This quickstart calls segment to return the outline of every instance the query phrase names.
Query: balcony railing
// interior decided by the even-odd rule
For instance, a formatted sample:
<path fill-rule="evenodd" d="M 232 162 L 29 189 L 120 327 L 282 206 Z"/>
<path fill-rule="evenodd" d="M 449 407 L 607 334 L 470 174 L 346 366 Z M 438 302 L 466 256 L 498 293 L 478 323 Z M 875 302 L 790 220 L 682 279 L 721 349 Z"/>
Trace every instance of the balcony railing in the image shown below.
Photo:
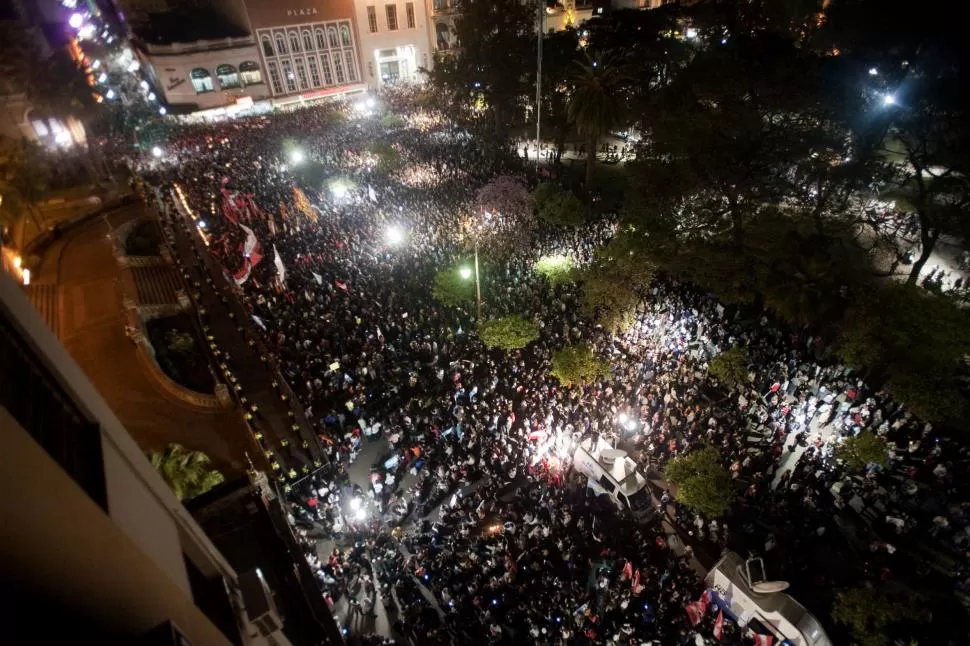
<path fill-rule="evenodd" d="M 97 424 L 88 420 L 63 391 L 5 314 L 0 310 L 0 405 L 7 409 L 11 415 L 103 510 L 107 511 L 107 502 L 100 430 Z"/>

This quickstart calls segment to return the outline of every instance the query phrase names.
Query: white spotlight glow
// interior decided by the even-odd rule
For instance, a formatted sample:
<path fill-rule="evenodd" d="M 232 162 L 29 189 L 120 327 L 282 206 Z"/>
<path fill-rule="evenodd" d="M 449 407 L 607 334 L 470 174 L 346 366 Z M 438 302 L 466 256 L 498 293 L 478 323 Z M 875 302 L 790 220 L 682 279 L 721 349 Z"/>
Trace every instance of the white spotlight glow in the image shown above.
<path fill-rule="evenodd" d="M 79 13 L 73 13 L 69 18 L 68 22 L 71 27 L 75 29 L 80 28 L 83 23 L 83 16 Z"/>
<path fill-rule="evenodd" d="M 459 274 L 461 278 L 466 280 L 470 279 L 472 274 L 472 270 L 468 267 L 461 267 L 459 270 Z"/>
<path fill-rule="evenodd" d="M 886 105 L 894 105 L 896 102 L 896 98 L 891 94 L 886 94 L 883 98 L 883 104 Z"/>
<path fill-rule="evenodd" d="M 402 242 L 404 238 L 404 234 L 402 230 L 397 225 L 391 225 L 387 230 L 387 239 L 390 244 L 394 245 L 398 244 Z"/>
<path fill-rule="evenodd" d="M 154 146 L 151 151 L 153 156 L 157 158 L 160 158 L 163 154 L 163 152 L 161 148 L 157 146 Z"/>
<path fill-rule="evenodd" d="M 290 153 L 289 157 L 292 165 L 298 165 L 304 161 L 305 155 L 302 150 L 298 149 L 293 149 Z"/>

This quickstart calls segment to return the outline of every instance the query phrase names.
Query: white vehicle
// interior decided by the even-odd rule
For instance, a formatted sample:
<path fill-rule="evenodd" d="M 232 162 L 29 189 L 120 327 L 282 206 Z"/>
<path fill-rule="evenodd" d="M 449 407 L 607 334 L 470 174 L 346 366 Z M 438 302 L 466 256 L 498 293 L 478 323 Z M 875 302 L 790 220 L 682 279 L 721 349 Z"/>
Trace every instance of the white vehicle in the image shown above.
<path fill-rule="evenodd" d="M 636 521 L 645 522 L 651 519 L 655 512 L 646 477 L 639 472 L 635 463 L 625 451 L 613 448 L 601 438 L 594 443 L 591 437 L 577 446 L 574 456 L 574 468 L 588 479 L 588 487 L 598 495 L 607 495 L 619 509 L 629 509 Z"/>
<path fill-rule="evenodd" d="M 791 596 L 783 592 L 788 586 L 787 582 L 766 580 L 762 558 L 751 558 L 746 561 L 736 552 L 728 552 L 708 572 L 705 581 L 716 597 L 716 601 L 728 617 L 742 627 L 746 627 L 758 634 L 771 636 L 778 644 L 794 646 L 831 646 L 832 642 L 825 632 L 817 618 Z"/>

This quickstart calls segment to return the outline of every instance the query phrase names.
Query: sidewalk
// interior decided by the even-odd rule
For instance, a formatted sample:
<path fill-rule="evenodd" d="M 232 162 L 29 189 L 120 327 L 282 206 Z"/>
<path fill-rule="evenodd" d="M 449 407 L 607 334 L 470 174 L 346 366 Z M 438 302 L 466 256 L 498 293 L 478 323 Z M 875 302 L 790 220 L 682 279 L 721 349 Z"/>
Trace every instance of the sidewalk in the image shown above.
<path fill-rule="evenodd" d="M 104 218 L 95 218 L 72 229 L 46 249 L 40 269 L 32 285 L 56 292 L 56 334 L 143 450 L 163 450 L 168 443 L 178 442 L 190 449 L 203 451 L 212 458 L 215 468 L 225 471 L 240 471 L 246 467 L 245 452 L 252 449 L 238 410 L 201 410 L 170 396 L 145 369 L 134 345 L 125 334 L 123 304 L 122 271 L 113 255 Z M 107 219 L 113 228 L 143 216 L 143 208 L 136 204 L 107 214 Z"/>

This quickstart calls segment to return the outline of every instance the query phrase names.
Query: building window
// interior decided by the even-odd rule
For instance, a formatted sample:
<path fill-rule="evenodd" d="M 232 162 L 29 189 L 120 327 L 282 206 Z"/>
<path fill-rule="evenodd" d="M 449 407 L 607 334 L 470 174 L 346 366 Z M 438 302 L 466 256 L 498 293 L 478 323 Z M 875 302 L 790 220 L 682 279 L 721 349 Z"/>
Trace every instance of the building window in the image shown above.
<path fill-rule="evenodd" d="M 289 32 L 290 51 L 294 53 L 300 51 L 300 47 L 299 40 L 298 36 L 296 32 Z"/>
<path fill-rule="evenodd" d="M 340 27 L 340 32 L 342 44 L 343 47 L 350 47 L 352 43 L 351 42 L 351 38 L 349 25 L 347 23 L 343 23 Z"/>
<path fill-rule="evenodd" d="M 337 84 L 341 84 L 345 83 L 345 77 L 341 52 L 332 52 L 333 64 Z"/>
<path fill-rule="evenodd" d="M 279 68 L 277 63 L 274 61 L 267 64 L 273 92 L 276 95 L 283 94 L 283 90 Z"/>
<path fill-rule="evenodd" d="M 416 25 L 415 10 L 413 1 L 406 3 L 406 13 L 407 29 L 415 29 Z"/>
<path fill-rule="evenodd" d="M 367 6 L 367 13 L 369 32 L 373 34 L 378 32 L 378 25 L 375 6 Z"/>
<path fill-rule="evenodd" d="M 328 38 L 329 44 L 331 49 L 335 49 L 339 47 L 339 42 L 336 28 L 331 26 L 327 29 L 328 34 Z"/>
<path fill-rule="evenodd" d="M 321 57 L 321 64 L 324 77 L 324 83 L 327 87 L 334 84 L 332 69 L 331 70 L 329 55 L 323 54 Z"/>
<path fill-rule="evenodd" d="M 308 89 L 307 74 L 303 58 L 298 58 L 294 62 L 301 91 Z"/>
<path fill-rule="evenodd" d="M 285 40 L 282 34 L 278 33 L 275 37 L 276 45 L 276 49 L 278 54 L 285 54 L 287 51 L 286 47 Z"/>
<path fill-rule="evenodd" d="M 386 10 L 386 15 L 388 30 L 393 31 L 398 30 L 397 11 L 396 4 L 389 4 L 385 6 Z"/>
<path fill-rule="evenodd" d="M 308 59 L 308 64 L 311 82 L 313 87 L 318 87 L 321 85 L 317 57 L 311 55 Z"/>
<path fill-rule="evenodd" d="M 245 86 L 262 84 L 263 82 L 260 67 L 255 61 L 245 61 L 240 64 L 239 69 L 241 81 Z"/>
<path fill-rule="evenodd" d="M 303 43 L 304 47 L 304 51 L 308 52 L 313 50 L 313 43 L 311 33 L 308 31 L 303 31 L 302 34 Z"/>
<path fill-rule="evenodd" d="M 322 29 L 319 28 L 315 30 L 315 34 L 317 49 L 321 51 L 326 51 L 327 47 L 324 33 Z"/>
<path fill-rule="evenodd" d="M 352 49 L 347 49 L 344 53 L 344 60 L 346 64 L 348 79 L 354 82 L 358 81 L 358 76 L 357 67 L 355 61 L 355 57 Z"/>
<path fill-rule="evenodd" d="M 290 61 L 286 60 L 282 60 L 282 67 L 285 85 L 288 92 L 296 92 L 295 76 Z"/>
<path fill-rule="evenodd" d="M 203 68 L 196 68 L 191 71 L 190 75 L 194 89 L 199 94 L 214 91 L 213 81 L 209 71 Z"/>
<path fill-rule="evenodd" d="M 263 52 L 265 56 L 274 56 L 275 54 L 272 44 L 271 40 L 268 36 L 264 35 L 261 39 L 262 46 Z"/>
<path fill-rule="evenodd" d="M 438 49 L 447 50 L 450 44 L 450 31 L 448 25 L 444 23 L 437 23 L 435 30 L 437 39 L 437 45 Z"/>
<path fill-rule="evenodd" d="M 216 66 L 215 72 L 219 82 L 220 88 L 225 89 L 240 88 L 240 82 L 239 75 L 235 67 L 227 64 Z"/>

